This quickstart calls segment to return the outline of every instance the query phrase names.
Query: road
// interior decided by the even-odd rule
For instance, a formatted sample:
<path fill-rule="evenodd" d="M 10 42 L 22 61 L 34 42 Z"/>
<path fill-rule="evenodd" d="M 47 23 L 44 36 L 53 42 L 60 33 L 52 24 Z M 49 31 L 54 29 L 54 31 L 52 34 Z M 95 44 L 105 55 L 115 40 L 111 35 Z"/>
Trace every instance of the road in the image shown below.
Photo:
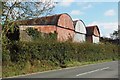
<path fill-rule="evenodd" d="M 84 66 L 79 67 L 69 68 L 57 70 L 42 72 L 37 73 L 29 75 L 27 75 L 16 77 L 19 78 L 118 78 L 118 61 L 115 61 L 111 62 L 107 62 L 95 64 L 92 64 Z"/>

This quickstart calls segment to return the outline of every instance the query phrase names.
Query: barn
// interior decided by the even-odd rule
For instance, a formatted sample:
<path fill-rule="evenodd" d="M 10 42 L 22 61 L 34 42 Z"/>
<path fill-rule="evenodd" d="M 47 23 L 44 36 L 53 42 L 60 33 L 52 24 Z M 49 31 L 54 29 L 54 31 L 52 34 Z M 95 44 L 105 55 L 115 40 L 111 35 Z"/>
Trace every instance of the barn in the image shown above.
<path fill-rule="evenodd" d="M 74 37 L 73 42 L 85 42 L 86 40 L 86 27 L 83 21 L 81 20 L 75 20 L 77 21 L 73 21 L 75 30 L 75 34 Z"/>
<path fill-rule="evenodd" d="M 21 25 L 19 26 L 20 30 L 23 30 L 28 27 L 32 27 L 37 29 L 39 31 L 45 33 L 52 33 L 56 32 L 57 34 L 57 40 L 61 41 L 65 41 L 69 39 L 72 39 L 74 36 L 74 27 L 72 19 L 67 13 L 62 13 L 64 14 L 60 14 L 49 16 L 43 17 L 32 19 L 27 20 L 17 21 L 14 23 Z"/>
<path fill-rule="evenodd" d="M 94 43 L 99 43 L 100 39 L 100 33 L 99 29 L 97 25 L 93 25 L 95 26 L 88 26 L 86 27 L 87 33 L 86 38 L 87 42 Z"/>

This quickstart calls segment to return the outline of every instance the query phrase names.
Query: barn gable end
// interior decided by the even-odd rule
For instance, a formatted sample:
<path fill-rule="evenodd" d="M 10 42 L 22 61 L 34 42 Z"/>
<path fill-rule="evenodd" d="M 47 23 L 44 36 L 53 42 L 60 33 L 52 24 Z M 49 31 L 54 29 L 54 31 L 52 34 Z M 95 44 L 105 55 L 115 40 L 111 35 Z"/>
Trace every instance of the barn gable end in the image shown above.
<path fill-rule="evenodd" d="M 64 41 L 68 40 L 73 39 L 74 35 L 74 27 L 72 19 L 68 14 L 62 14 L 59 18 L 57 25 L 57 26 L 58 40 L 63 41 Z"/>
<path fill-rule="evenodd" d="M 75 33 L 74 40 L 72 41 L 77 42 L 82 42 L 86 41 L 86 27 L 83 21 L 81 20 L 75 20 L 77 21 L 73 21 L 75 30 Z"/>
<path fill-rule="evenodd" d="M 100 33 L 99 29 L 97 25 L 93 25 L 95 26 L 88 26 L 86 27 L 87 33 L 86 38 L 88 42 L 97 43 L 99 43 Z"/>

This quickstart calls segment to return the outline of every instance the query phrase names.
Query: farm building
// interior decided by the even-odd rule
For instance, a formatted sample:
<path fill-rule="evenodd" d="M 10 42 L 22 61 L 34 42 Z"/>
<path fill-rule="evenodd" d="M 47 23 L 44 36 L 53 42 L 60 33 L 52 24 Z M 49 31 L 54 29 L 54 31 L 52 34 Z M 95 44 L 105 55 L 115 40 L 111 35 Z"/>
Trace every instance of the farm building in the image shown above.
<path fill-rule="evenodd" d="M 95 43 L 99 43 L 100 36 L 100 32 L 98 26 L 96 25 L 92 26 L 87 26 L 86 28 L 87 32 L 86 39 L 88 42 Z"/>
<path fill-rule="evenodd" d="M 57 34 L 57 39 L 60 41 L 65 41 L 71 38 L 71 40 L 74 36 L 74 27 L 72 19 L 68 14 L 64 13 L 65 14 L 61 14 L 49 16 L 32 19 L 19 21 L 14 22 L 17 24 L 19 24 L 19 26 L 20 30 L 24 30 L 28 27 L 32 27 L 36 29 L 41 32 L 46 33 L 52 33 L 56 32 Z"/>
<path fill-rule="evenodd" d="M 75 30 L 75 33 L 73 41 L 76 42 L 82 42 L 86 41 L 86 27 L 83 21 L 81 20 L 75 20 L 77 21 L 73 21 Z"/>

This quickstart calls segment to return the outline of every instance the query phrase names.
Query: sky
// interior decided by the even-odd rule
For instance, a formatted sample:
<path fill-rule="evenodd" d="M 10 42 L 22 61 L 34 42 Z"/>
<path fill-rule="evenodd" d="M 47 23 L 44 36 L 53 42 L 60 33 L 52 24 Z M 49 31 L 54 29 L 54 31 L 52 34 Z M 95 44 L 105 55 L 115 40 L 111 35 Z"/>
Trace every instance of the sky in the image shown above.
<path fill-rule="evenodd" d="M 64 0 L 65 1 L 60 1 L 56 6 L 53 11 L 55 14 L 68 13 L 72 18 L 74 22 L 74 20 L 78 20 L 80 19 L 84 21 L 82 22 L 84 22 L 86 26 L 94 25 L 98 25 L 102 37 L 110 37 L 110 34 L 114 32 L 113 31 L 118 29 L 118 2 L 86 2 L 88 1 L 84 2 L 81 2 L 73 0 L 66 1 Z"/>

